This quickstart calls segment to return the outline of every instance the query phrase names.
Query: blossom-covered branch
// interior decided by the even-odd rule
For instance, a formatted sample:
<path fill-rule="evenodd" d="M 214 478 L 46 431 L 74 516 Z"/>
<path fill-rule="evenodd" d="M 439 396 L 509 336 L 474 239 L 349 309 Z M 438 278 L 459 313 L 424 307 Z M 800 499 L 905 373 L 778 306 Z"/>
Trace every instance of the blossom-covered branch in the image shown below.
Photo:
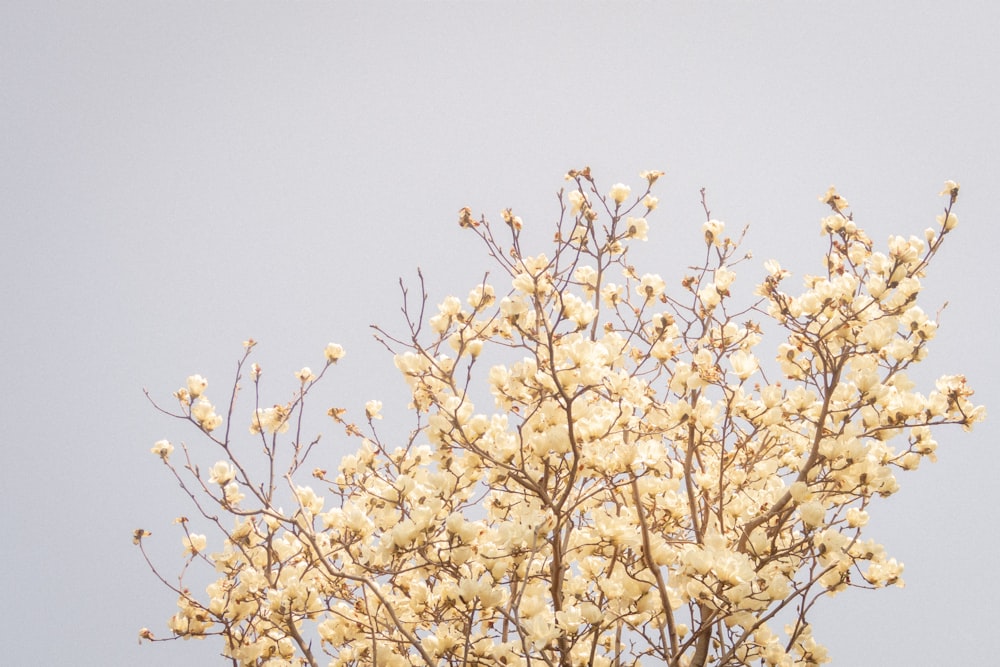
<path fill-rule="evenodd" d="M 337 464 L 303 434 L 306 395 L 345 352 L 331 343 L 319 374 L 303 367 L 292 400 L 265 407 L 258 364 L 250 366 L 255 398 L 245 428 L 229 428 L 240 412 L 236 388 L 254 341 L 248 341 L 226 415 L 220 416 L 206 395 L 208 382 L 196 374 L 175 395 L 179 408 L 163 411 L 189 423 L 206 438 L 206 450 L 187 445 L 179 468 L 172 458 L 176 446 L 162 439 L 152 449 L 179 480 L 214 537 L 189 532 L 184 520 L 185 563 L 206 563 L 218 574 L 201 596 L 156 574 L 178 594 L 180 610 L 168 622 L 175 637 L 222 636 L 222 654 L 235 665 L 493 665 L 611 666 L 814 665 L 829 661 L 808 620 L 815 602 L 850 587 L 902 585 L 902 566 L 865 532 L 873 502 L 898 491 L 897 474 L 935 456 L 937 427 L 952 424 L 968 429 L 985 416 L 962 375 L 946 375 L 921 392 L 906 371 L 926 358 L 938 324 L 917 304 L 925 274 L 954 226 L 959 185 L 947 182 L 945 210 L 921 238 L 894 236 L 880 249 L 857 225 L 846 200 L 832 188 L 820 198 L 832 211 L 820 224 L 827 243 L 820 274 L 806 277 L 801 292 L 786 292 L 790 272 L 768 260 L 750 303 L 736 304 L 731 289 L 749 257 L 705 205 L 703 262 L 676 285 L 630 264 L 629 248 L 656 230 L 648 218 L 660 204 L 651 191 L 663 172 L 642 172 L 639 194 L 620 182 L 604 191 L 587 168 L 568 172 L 551 253 L 527 252 L 521 234 L 528 222 L 506 209 L 499 224 L 461 208 L 458 225 L 479 237 L 500 276 L 474 284 L 465 299 L 449 295 L 431 315 L 422 276 L 417 305 L 404 287 L 405 336 L 375 327 L 410 390 L 415 427 L 401 443 L 380 437 L 381 402 L 367 401 L 360 425 L 338 406 L 327 413 L 358 445 Z M 213 450 L 220 459 L 202 468 L 194 459 Z M 255 459 L 234 443 L 258 442 Z M 133 540 L 142 547 L 150 532 L 138 529 Z"/>

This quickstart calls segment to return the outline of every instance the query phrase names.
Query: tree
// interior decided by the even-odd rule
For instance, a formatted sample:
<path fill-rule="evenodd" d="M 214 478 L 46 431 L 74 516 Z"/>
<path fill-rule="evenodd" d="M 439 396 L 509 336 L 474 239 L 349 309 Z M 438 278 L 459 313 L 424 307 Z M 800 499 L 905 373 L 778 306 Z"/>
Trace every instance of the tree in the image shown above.
<path fill-rule="evenodd" d="M 298 371 L 299 391 L 286 403 L 265 407 L 258 364 L 248 365 L 254 400 L 248 428 L 261 456 L 251 461 L 236 419 L 238 390 L 256 342 L 247 340 L 224 418 L 207 398 L 205 378 L 190 376 L 171 415 L 194 425 L 221 459 L 203 472 L 195 450 L 183 445 L 181 464 L 166 439 L 152 447 L 221 540 L 192 532 L 182 517 L 186 564 L 205 563 L 218 574 L 202 597 L 156 573 L 178 596 L 179 611 L 168 622 L 175 639 L 218 635 L 232 665 L 640 665 L 814 665 L 829 661 L 807 619 L 815 602 L 850 587 L 902 586 L 902 566 L 864 533 L 871 503 L 898 490 L 896 474 L 935 456 L 934 427 L 955 423 L 967 429 L 986 416 L 961 375 L 944 375 L 928 393 L 917 393 L 905 371 L 925 357 L 938 325 L 916 304 L 924 274 L 958 219 L 952 211 L 960 186 L 946 182 L 947 206 L 923 239 L 892 236 L 884 253 L 876 250 L 833 187 L 820 199 L 832 209 L 821 222 L 827 245 L 822 276 L 807 276 L 801 295 L 783 292 L 788 272 L 770 260 L 751 305 L 733 307 L 734 267 L 747 258 L 705 205 L 704 261 L 675 287 L 628 264 L 629 243 L 646 240 L 659 172 L 643 172 L 644 192 L 635 198 L 623 183 L 599 190 L 588 169 L 569 171 L 551 257 L 522 249 L 522 219 L 506 209 L 500 229 L 463 207 L 458 223 L 481 239 L 502 277 L 496 286 L 484 278 L 463 300 L 448 296 L 429 317 L 426 289 L 415 300 L 403 289 L 406 336 L 375 330 L 411 389 L 416 425 L 404 443 L 385 442 L 376 427 L 382 404 L 370 400 L 361 426 L 350 421 L 342 407 L 328 413 L 360 445 L 332 471 L 303 430 L 304 399 L 345 352 L 331 343 L 321 372 Z M 764 337 L 778 341 L 772 370 L 757 355 Z M 475 407 L 478 392 L 493 399 L 492 407 Z M 148 531 L 134 533 L 140 549 Z"/>

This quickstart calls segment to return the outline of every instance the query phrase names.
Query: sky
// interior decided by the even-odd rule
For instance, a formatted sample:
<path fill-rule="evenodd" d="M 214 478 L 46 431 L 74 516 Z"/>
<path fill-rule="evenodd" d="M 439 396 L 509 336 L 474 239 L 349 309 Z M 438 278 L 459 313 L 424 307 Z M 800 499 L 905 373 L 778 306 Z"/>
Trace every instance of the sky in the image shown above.
<path fill-rule="evenodd" d="M 414 286 L 420 266 L 433 300 L 467 292 L 490 266 L 484 251 L 455 221 L 463 205 L 496 220 L 507 206 L 548 235 L 566 170 L 590 165 L 600 183 L 641 185 L 640 170 L 663 169 L 645 257 L 650 271 L 671 272 L 697 240 L 703 216 L 698 191 L 706 187 L 713 215 L 736 229 L 750 224 L 746 245 L 760 264 L 772 256 L 799 274 L 819 271 L 821 194 L 833 183 L 851 203 L 856 219 L 879 244 L 891 234 L 920 235 L 945 203 L 937 194 L 946 178 L 960 181 L 959 226 L 934 263 L 922 297 L 927 311 L 949 302 L 920 378 L 927 388 L 938 374 L 963 372 L 989 410 L 1000 393 L 995 334 L 1000 228 L 995 219 L 1000 149 L 1000 58 L 994 40 L 1000 12 L 994 2 L 784 2 L 472 3 L 57 2 L 17 0 L 0 4 L 0 308 L 0 404 L 6 427 L 0 442 L 0 582 L 6 595 L 0 639 L 7 664 L 222 665 L 212 641 L 138 645 L 139 627 L 164 635 L 176 598 L 154 578 L 130 540 L 134 528 L 150 529 L 149 551 L 169 577 L 181 568 L 181 535 L 172 518 L 194 510 L 149 449 L 155 440 L 191 437 L 151 407 L 142 390 L 166 402 L 190 373 L 208 377 L 210 395 L 223 397 L 247 337 L 260 341 L 255 358 L 273 378 L 275 403 L 294 389 L 293 370 L 322 366 L 324 345 L 339 342 L 349 353 L 323 387 L 323 399 L 358 409 L 371 397 L 384 400 L 386 419 L 406 419 L 406 390 L 388 355 L 371 337 L 370 323 L 401 331 L 399 278 Z M 989 420 L 974 432 L 940 431 L 939 461 L 900 477 L 901 493 L 873 508 L 869 533 L 905 564 L 906 589 L 849 591 L 821 604 L 812 622 L 839 666 L 987 664 L 993 657 L 998 509 L 993 427 Z"/>

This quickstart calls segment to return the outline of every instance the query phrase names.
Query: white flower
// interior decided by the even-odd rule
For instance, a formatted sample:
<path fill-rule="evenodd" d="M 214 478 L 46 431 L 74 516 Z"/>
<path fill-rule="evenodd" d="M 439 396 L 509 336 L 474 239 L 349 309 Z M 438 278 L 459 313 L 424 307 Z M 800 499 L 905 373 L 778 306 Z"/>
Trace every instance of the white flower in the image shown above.
<path fill-rule="evenodd" d="M 457 316 L 461 311 L 462 303 L 456 296 L 448 296 L 442 303 L 437 306 L 440 314 L 448 316 Z"/>
<path fill-rule="evenodd" d="M 640 177 L 646 179 L 650 186 L 655 183 L 658 178 L 664 175 L 664 171 L 651 170 L 640 172 Z"/>
<path fill-rule="evenodd" d="M 221 417 L 215 413 L 214 407 L 209 401 L 201 397 L 193 407 L 191 412 L 194 419 L 206 432 L 210 432 L 222 424 L 223 421 Z"/>
<path fill-rule="evenodd" d="M 774 281 L 779 281 L 789 276 L 790 272 L 787 270 L 782 268 L 779 262 L 773 259 L 771 259 L 764 262 L 764 267 Z"/>
<path fill-rule="evenodd" d="M 596 310 L 589 302 L 585 302 L 578 297 L 572 294 L 566 294 L 563 298 L 563 303 L 562 314 L 576 323 L 579 329 L 590 323 L 597 314 Z"/>
<path fill-rule="evenodd" d="M 739 350 L 729 355 L 729 360 L 736 374 L 741 380 L 745 380 L 751 375 L 758 370 L 758 361 L 753 355 L 741 350 Z"/>
<path fill-rule="evenodd" d="M 709 282 L 704 288 L 698 291 L 698 296 L 706 310 L 712 310 L 721 300 L 721 295 L 715 284 Z"/>
<path fill-rule="evenodd" d="M 846 516 L 848 524 L 851 527 L 856 528 L 865 526 L 868 522 L 869 518 L 869 513 L 856 507 L 848 509 Z"/>
<path fill-rule="evenodd" d="M 325 357 L 329 363 L 335 363 L 345 355 L 345 351 L 342 346 L 331 342 L 325 347 Z"/>
<path fill-rule="evenodd" d="M 609 197 L 619 205 L 623 203 L 629 196 L 631 192 L 631 187 L 621 183 L 616 183 L 610 188 Z"/>
<path fill-rule="evenodd" d="M 240 488 L 237 482 L 231 481 L 223 487 L 224 498 L 226 502 L 233 506 L 237 505 L 246 496 L 238 489 Z"/>
<path fill-rule="evenodd" d="M 382 402 L 377 400 L 370 400 L 365 404 L 366 416 L 370 419 L 382 419 L 380 412 L 382 408 Z"/>
<path fill-rule="evenodd" d="M 232 464 L 227 461 L 220 460 L 213 465 L 210 471 L 209 483 L 218 484 L 221 486 L 228 484 L 235 476 L 236 471 Z"/>
<path fill-rule="evenodd" d="M 260 433 L 265 430 L 271 433 L 279 432 L 283 433 L 287 431 L 289 427 L 288 419 L 289 415 L 289 411 L 287 407 L 280 405 L 276 405 L 271 408 L 258 408 L 251 419 L 250 432 L 254 434 Z"/>
<path fill-rule="evenodd" d="M 161 457 L 164 461 L 168 460 L 170 455 L 174 449 L 173 445 L 168 440 L 159 440 L 153 446 L 150 451 L 155 454 Z"/>
<path fill-rule="evenodd" d="M 585 195 L 577 189 L 569 193 L 568 197 L 571 207 L 571 214 L 575 215 L 579 213 L 587 202 Z"/>
<path fill-rule="evenodd" d="M 835 186 L 830 186 L 826 192 L 819 197 L 819 201 L 829 205 L 839 212 L 842 211 L 849 206 L 847 200 L 840 196 L 837 192 Z"/>
<path fill-rule="evenodd" d="M 801 504 L 798 509 L 799 514 L 804 524 L 809 527 L 818 527 L 824 523 L 826 513 L 824 507 L 819 501 L 814 500 Z"/>
<path fill-rule="evenodd" d="M 592 292 L 596 287 L 598 273 L 592 266 L 579 266 L 574 272 L 573 279 L 582 285 L 587 292 Z"/>
<path fill-rule="evenodd" d="M 717 246 L 721 246 L 723 241 L 723 235 L 725 227 L 725 223 L 718 220 L 709 220 L 702 225 L 706 243 Z"/>
<path fill-rule="evenodd" d="M 522 219 L 518 216 L 514 215 L 511 209 L 504 209 L 502 212 L 502 217 L 506 223 L 513 229 L 518 231 L 522 229 L 523 225 Z"/>
<path fill-rule="evenodd" d="M 642 276 L 639 284 L 636 289 L 637 293 L 648 301 L 657 298 L 663 294 L 666 286 L 665 282 L 658 274 L 646 274 Z"/>
<path fill-rule="evenodd" d="M 826 234 L 839 232 L 843 230 L 847 221 L 842 215 L 831 215 L 822 219 L 821 224 L 821 233 Z"/>
<path fill-rule="evenodd" d="M 949 231 L 955 228 L 958 223 L 958 219 L 955 213 L 948 213 L 946 218 L 944 214 L 940 214 L 936 217 L 937 221 L 941 226 L 944 231 Z"/>
<path fill-rule="evenodd" d="M 495 291 L 491 284 L 480 284 L 471 290 L 467 298 L 467 303 L 474 309 L 489 307 L 495 302 Z"/>
<path fill-rule="evenodd" d="M 558 628 L 549 614 L 538 614 L 521 622 L 528 640 L 535 649 L 539 649 L 545 646 L 558 636 L 559 632 Z"/>
<path fill-rule="evenodd" d="M 303 367 L 302 369 L 295 373 L 295 377 L 303 384 L 314 381 L 316 378 L 309 367 Z"/>
<path fill-rule="evenodd" d="M 645 218 L 636 218 L 630 217 L 626 219 L 627 230 L 626 237 L 633 238 L 644 241 L 648 240 L 647 237 L 648 227 L 649 229 L 648 223 Z"/>
<path fill-rule="evenodd" d="M 192 375 L 187 378 L 187 387 L 190 397 L 197 398 L 202 394 L 207 387 L 207 380 L 200 375 Z"/>
<path fill-rule="evenodd" d="M 734 272 L 725 267 L 721 267 L 715 270 L 714 281 L 717 290 L 721 292 L 727 291 L 735 279 L 736 275 Z"/>
<path fill-rule="evenodd" d="M 184 553 L 193 555 L 203 551 L 207 546 L 207 539 L 205 535 L 201 534 L 192 534 L 189 536 L 185 536 L 182 541 L 183 545 L 185 549 Z"/>
<path fill-rule="evenodd" d="M 601 297 L 603 302 L 612 308 L 616 307 L 623 300 L 623 288 L 615 283 L 607 283 L 601 290 Z"/>
<path fill-rule="evenodd" d="M 324 503 L 324 498 L 317 496 L 313 489 L 307 486 L 297 486 L 295 490 L 296 496 L 303 509 L 313 514 L 317 514 L 322 511 Z"/>
<path fill-rule="evenodd" d="M 960 189 L 960 184 L 955 181 L 951 180 L 946 180 L 944 186 L 943 190 L 939 194 L 939 196 L 949 196 L 956 197 Z"/>

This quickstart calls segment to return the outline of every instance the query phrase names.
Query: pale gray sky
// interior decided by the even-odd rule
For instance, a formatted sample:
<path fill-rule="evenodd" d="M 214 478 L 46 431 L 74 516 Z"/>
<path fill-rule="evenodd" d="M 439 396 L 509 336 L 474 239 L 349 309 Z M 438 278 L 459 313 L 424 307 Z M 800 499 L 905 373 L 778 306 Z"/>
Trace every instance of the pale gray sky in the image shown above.
<path fill-rule="evenodd" d="M 818 270 L 820 194 L 833 182 L 851 202 L 858 219 L 880 243 L 891 233 L 920 234 L 944 203 L 936 194 L 947 177 L 961 182 L 960 225 L 927 281 L 926 307 L 950 301 L 924 373 L 965 372 L 989 408 L 1000 391 L 995 337 L 998 227 L 996 213 L 1000 59 L 995 40 L 1000 11 L 993 2 L 523 3 L 347 3 L 51 2 L 33 0 L 0 5 L 0 198 L 2 302 L 0 406 L 7 426 L 2 441 L 0 575 L 6 597 L 0 629 L 5 664 L 217 665 L 217 644 L 193 642 L 137 646 L 136 631 L 146 625 L 162 636 L 176 600 L 149 573 L 129 537 L 137 526 L 154 531 L 150 549 L 172 575 L 181 563 L 180 537 L 170 520 L 193 511 L 148 448 L 161 437 L 188 438 L 146 404 L 142 387 L 166 399 L 193 372 L 207 376 L 220 399 L 247 336 L 261 341 L 257 360 L 290 391 L 292 370 L 319 364 L 327 341 L 342 342 L 349 354 L 325 388 L 331 401 L 359 408 L 367 398 L 383 398 L 387 416 L 403 414 L 404 390 L 390 359 L 370 338 L 369 323 L 400 326 L 397 279 L 422 267 L 433 296 L 466 291 L 488 265 L 480 248 L 456 226 L 456 211 L 466 204 L 495 218 L 508 205 L 548 235 L 563 172 L 589 163 L 602 183 L 637 183 L 641 169 L 665 169 L 648 257 L 676 271 L 676 247 L 689 243 L 701 221 L 698 188 L 707 187 L 714 214 L 736 228 L 750 222 L 749 248 L 802 270 Z M 989 664 L 993 658 L 998 510 L 993 428 L 989 421 L 976 432 L 942 431 L 939 463 L 902 477 L 901 494 L 874 508 L 870 534 L 906 565 L 907 589 L 842 594 L 815 615 L 816 633 L 842 666 Z"/>

